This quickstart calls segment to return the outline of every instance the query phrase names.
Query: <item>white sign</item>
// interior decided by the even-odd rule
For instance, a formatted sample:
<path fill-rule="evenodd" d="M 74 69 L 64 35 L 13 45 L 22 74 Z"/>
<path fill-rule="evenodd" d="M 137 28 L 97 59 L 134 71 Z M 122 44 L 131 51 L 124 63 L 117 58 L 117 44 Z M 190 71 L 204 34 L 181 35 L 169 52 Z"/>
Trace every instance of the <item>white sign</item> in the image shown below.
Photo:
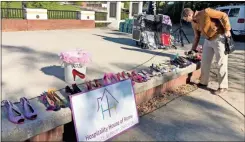
<path fill-rule="evenodd" d="M 134 93 L 131 80 L 129 79 L 114 84 L 81 94 L 70 96 L 70 99 L 73 116 L 74 123 L 77 137 L 77 141 L 105 141 L 122 132 L 133 126 L 139 122 Z"/>

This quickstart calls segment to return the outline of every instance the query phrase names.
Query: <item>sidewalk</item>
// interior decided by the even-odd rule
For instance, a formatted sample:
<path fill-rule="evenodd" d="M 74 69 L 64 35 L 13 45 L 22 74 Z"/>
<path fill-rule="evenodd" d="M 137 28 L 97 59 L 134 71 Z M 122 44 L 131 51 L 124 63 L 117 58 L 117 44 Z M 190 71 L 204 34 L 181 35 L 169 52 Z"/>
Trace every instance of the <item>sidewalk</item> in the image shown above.
<path fill-rule="evenodd" d="M 229 56 L 228 72 L 229 74 L 229 92 L 220 96 L 216 96 L 212 94 L 207 90 L 199 89 L 193 92 L 188 95 L 177 98 L 161 108 L 147 115 L 140 118 L 140 124 L 121 135 L 113 139 L 113 141 L 201 141 L 245 141 L 244 130 L 244 101 L 245 67 L 245 43 L 237 42 L 235 44 L 237 50 Z M 210 79 L 209 87 L 216 90 L 218 86 L 215 74 L 211 74 Z M 215 72 L 214 65 L 212 71 Z"/>
<path fill-rule="evenodd" d="M 244 141 L 244 116 L 240 113 L 218 96 L 212 95 L 208 90 L 199 89 L 186 96 L 179 97 L 161 108 L 147 115 L 140 118 L 140 122 L 137 126 L 117 137 L 112 140 L 115 141 L 200 141 L 209 141 L 213 140 L 218 141 Z"/>

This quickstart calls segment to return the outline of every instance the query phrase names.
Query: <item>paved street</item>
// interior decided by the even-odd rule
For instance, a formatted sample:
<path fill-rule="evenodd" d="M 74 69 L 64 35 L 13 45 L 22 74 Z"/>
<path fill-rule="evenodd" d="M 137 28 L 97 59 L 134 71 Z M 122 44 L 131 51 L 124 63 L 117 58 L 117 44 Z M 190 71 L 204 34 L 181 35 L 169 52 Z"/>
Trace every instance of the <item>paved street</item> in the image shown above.
<path fill-rule="evenodd" d="M 88 79 L 101 78 L 105 72 L 117 72 L 125 70 L 129 70 L 149 60 L 151 60 L 140 67 L 143 68 L 152 64 L 151 63 L 158 61 L 159 62 L 168 59 L 178 52 L 183 54 L 183 50 L 169 50 L 164 52 L 145 50 L 135 47 L 135 43 L 129 34 L 117 33 L 119 32 L 103 29 L 85 29 L 81 30 L 67 30 L 45 31 L 17 32 L 6 32 L 2 33 L 2 78 L 3 90 L 5 92 L 1 99 L 9 99 L 13 101 L 18 101 L 20 96 L 24 96 L 28 98 L 32 98 L 37 96 L 44 91 L 50 88 L 58 88 L 56 89 L 64 88 L 66 84 L 64 81 L 64 70 L 61 66 L 58 54 L 63 51 L 68 51 L 76 49 L 84 49 L 91 53 L 93 62 L 88 66 L 87 75 Z"/>

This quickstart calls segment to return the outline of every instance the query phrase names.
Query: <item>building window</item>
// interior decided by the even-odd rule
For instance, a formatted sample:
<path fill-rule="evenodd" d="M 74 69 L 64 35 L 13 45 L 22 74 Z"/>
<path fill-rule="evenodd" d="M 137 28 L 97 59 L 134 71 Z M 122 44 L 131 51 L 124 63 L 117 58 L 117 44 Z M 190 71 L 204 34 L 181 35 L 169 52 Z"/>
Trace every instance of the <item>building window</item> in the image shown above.
<path fill-rule="evenodd" d="M 113 3 L 114 2 L 110 2 L 110 17 L 116 18 L 114 17 L 116 17 L 117 7 L 115 6 L 117 6 L 115 2 Z"/>
<path fill-rule="evenodd" d="M 137 16 L 138 12 L 138 5 L 140 4 L 136 3 L 132 3 L 132 15 L 133 17 L 136 13 Z"/>

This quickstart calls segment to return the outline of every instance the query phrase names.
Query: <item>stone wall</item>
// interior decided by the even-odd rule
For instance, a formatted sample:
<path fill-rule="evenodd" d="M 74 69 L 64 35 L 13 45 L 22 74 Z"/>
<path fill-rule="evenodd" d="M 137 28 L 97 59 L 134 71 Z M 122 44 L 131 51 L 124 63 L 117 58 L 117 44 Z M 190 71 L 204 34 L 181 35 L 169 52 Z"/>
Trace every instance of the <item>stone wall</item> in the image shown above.
<path fill-rule="evenodd" d="M 25 31 L 44 30 L 50 30 L 69 29 L 78 29 L 91 28 L 95 28 L 95 21 L 93 20 L 71 20 L 67 19 L 47 20 L 34 20 L 16 19 L 2 19 L 2 30 L 3 32 L 14 31 Z"/>

